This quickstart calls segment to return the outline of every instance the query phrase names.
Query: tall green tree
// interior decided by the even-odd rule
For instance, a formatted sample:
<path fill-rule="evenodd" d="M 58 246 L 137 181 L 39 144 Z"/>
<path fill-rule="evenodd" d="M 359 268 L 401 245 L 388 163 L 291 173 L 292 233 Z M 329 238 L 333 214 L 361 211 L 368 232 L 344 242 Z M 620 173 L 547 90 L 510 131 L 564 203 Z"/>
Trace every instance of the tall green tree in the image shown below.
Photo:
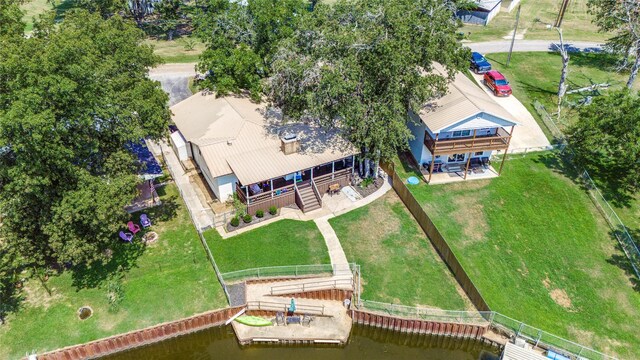
<path fill-rule="evenodd" d="M 434 0 L 341 0 L 331 6 L 317 4 L 312 14 L 307 17 L 292 39 L 283 43 L 275 57 L 269 95 L 274 104 L 281 107 L 286 115 L 295 118 L 309 117 L 316 120 L 323 126 L 343 129 L 354 144 L 358 146 L 366 159 L 389 159 L 400 149 L 405 148 L 412 135 L 408 127 L 408 110 L 418 114 L 428 99 L 442 95 L 455 71 L 465 69 L 468 64 L 469 51 L 459 44 L 455 36 L 457 25 L 454 15 L 456 7 L 454 2 Z M 434 71 L 434 61 L 442 64 L 448 71 L 445 75 Z M 364 176 L 369 175 L 368 167 L 371 161 L 364 161 Z"/>
<path fill-rule="evenodd" d="M 270 74 L 272 58 L 279 42 L 291 36 L 297 28 L 301 20 L 308 11 L 309 4 L 303 0 L 249 0 L 245 1 L 223 0 L 200 1 L 202 7 L 195 20 L 197 36 L 207 45 L 198 65 L 198 70 L 209 75 L 203 84 L 221 95 L 248 90 L 254 99 L 259 99 L 262 91 L 262 80 Z"/>
<path fill-rule="evenodd" d="M 37 23 L 31 37 L 21 36 L 0 46 L 0 210 L 1 217 L 0 238 L 7 249 L 20 258 L 23 265 L 36 269 L 45 269 L 56 263 L 85 264 L 101 260 L 103 251 L 117 241 L 117 231 L 128 216 L 123 209 L 136 195 L 137 167 L 133 157 L 125 148 L 127 143 L 148 137 L 158 139 L 165 135 L 170 116 L 167 106 L 167 96 L 156 83 L 147 78 L 148 68 L 159 62 L 150 47 L 142 44 L 144 35 L 134 24 L 116 15 L 104 21 L 100 15 L 81 10 L 67 13 L 63 22 L 55 24 L 52 16 Z"/>
<path fill-rule="evenodd" d="M 589 0 L 588 3 L 591 13 L 595 15 L 594 23 L 604 32 L 612 32 L 616 35 L 607 41 L 607 46 L 613 51 L 624 56 L 625 65 L 631 57 L 633 62 L 631 68 L 629 78 L 627 82 L 627 87 L 631 89 L 640 69 L 640 2 L 637 0 Z"/>
<path fill-rule="evenodd" d="M 568 141 L 575 153 L 577 161 L 590 171 L 598 174 L 597 178 L 606 180 L 610 188 L 619 192 L 619 194 L 631 193 L 640 189 L 640 98 L 629 91 L 625 90 L 614 92 L 608 95 L 596 98 L 591 105 L 580 107 L 577 122 L 568 130 Z"/>
<path fill-rule="evenodd" d="M 160 16 L 160 22 L 163 29 L 167 34 L 167 40 L 172 41 L 180 19 L 182 15 L 181 12 L 184 4 L 183 4 L 182 0 L 163 0 L 155 6 L 156 10 Z"/>

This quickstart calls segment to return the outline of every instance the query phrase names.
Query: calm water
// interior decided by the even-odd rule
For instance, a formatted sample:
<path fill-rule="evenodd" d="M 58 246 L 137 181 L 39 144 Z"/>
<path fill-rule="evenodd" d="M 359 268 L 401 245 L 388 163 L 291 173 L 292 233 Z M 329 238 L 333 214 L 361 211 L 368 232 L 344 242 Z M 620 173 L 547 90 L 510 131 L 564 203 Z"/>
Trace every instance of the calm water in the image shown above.
<path fill-rule="evenodd" d="M 212 328 L 208 330 L 110 356 L 105 358 L 109 360 L 168 359 L 276 359 L 280 360 L 353 359 L 377 360 L 382 359 L 420 359 L 481 360 L 497 359 L 497 349 L 475 341 L 432 336 L 404 334 L 361 326 L 354 326 L 349 342 L 345 347 L 325 346 L 271 346 L 255 345 L 243 347 L 239 346 L 231 327 Z"/>

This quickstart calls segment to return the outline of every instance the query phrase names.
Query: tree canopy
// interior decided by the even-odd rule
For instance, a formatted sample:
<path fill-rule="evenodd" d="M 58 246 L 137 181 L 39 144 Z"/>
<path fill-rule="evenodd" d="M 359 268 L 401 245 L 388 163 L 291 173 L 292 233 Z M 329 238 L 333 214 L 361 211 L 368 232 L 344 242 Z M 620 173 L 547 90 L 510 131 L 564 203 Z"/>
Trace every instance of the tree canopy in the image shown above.
<path fill-rule="evenodd" d="M 591 13 L 595 15 L 594 23 L 604 32 L 612 32 L 616 35 L 607 41 L 607 46 L 613 51 L 624 56 L 624 63 L 626 64 L 631 56 L 633 60 L 627 85 L 630 90 L 640 70 L 640 2 L 637 0 L 589 0 L 588 3 Z"/>
<path fill-rule="evenodd" d="M 611 93 L 607 96 L 597 97 L 591 105 L 580 107 L 578 121 L 568 130 L 568 139 L 569 143 L 576 154 L 576 160 L 590 171 L 598 174 L 598 178 L 607 181 L 610 188 L 623 194 L 637 191 L 640 187 L 640 98 L 629 91 L 625 90 Z"/>
<path fill-rule="evenodd" d="M 398 149 L 405 148 L 412 135 L 407 125 L 409 121 L 408 111 L 419 112 L 428 99 L 443 94 L 454 72 L 467 67 L 469 54 L 456 40 L 455 3 L 436 0 L 340 0 L 332 6 L 317 4 L 312 14 L 306 18 L 292 38 L 284 41 L 275 57 L 269 92 L 271 101 L 291 117 L 317 119 L 324 127 L 341 127 L 368 159 L 391 158 Z M 434 71 L 434 61 L 442 64 L 449 73 L 443 74 Z"/>
<path fill-rule="evenodd" d="M 298 27 L 301 20 L 308 11 L 309 4 L 303 0 L 248 0 L 244 2 L 229 0 L 209 0 L 201 2 L 202 8 L 195 17 L 196 34 L 206 45 L 206 49 L 202 55 L 198 67 L 199 71 L 209 74 L 202 85 L 220 94 L 236 93 L 245 90 L 249 91 L 254 99 L 259 99 L 262 91 L 262 79 L 270 75 L 272 57 L 280 41 L 291 36 Z"/>
<path fill-rule="evenodd" d="M 117 233 L 127 215 L 123 208 L 136 196 L 137 166 L 132 155 L 124 147 L 129 143 L 147 137 L 157 139 L 165 136 L 170 114 L 166 104 L 168 99 L 157 83 L 147 78 L 148 68 L 159 62 L 149 46 L 142 45 L 143 33 L 132 23 L 116 15 L 104 20 L 100 15 L 82 11 L 70 11 L 61 23 L 55 24 L 52 15 L 37 22 L 31 37 L 17 36 L 0 38 L 0 141 L 0 213 L 2 217 L 0 239 L 25 267 L 44 268 L 61 263 L 85 264 L 102 259 L 104 250 L 117 240 Z M 2 7 L 0 17 L 8 15 Z"/>

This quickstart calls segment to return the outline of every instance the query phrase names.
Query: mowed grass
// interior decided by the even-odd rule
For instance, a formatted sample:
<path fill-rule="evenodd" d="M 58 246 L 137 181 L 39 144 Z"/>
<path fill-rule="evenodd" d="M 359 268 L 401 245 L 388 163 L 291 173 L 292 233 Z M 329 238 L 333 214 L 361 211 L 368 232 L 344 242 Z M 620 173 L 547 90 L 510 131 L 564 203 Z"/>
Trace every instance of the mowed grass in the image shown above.
<path fill-rule="evenodd" d="M 525 39 L 558 40 L 558 35 L 555 30 L 547 29 L 547 24 L 554 24 L 562 2 L 558 0 L 521 0 L 522 7 L 518 29 L 518 34 L 523 34 Z M 564 38 L 568 40 L 603 41 L 612 36 L 611 34 L 598 32 L 598 28 L 590 22 L 593 17 L 588 12 L 587 0 L 572 0 L 569 5 L 562 24 Z M 466 34 L 471 33 L 468 39 L 474 42 L 483 41 L 500 40 L 511 35 L 515 24 L 515 19 L 517 11 L 517 7 L 510 12 L 502 11 L 486 26 L 465 24 L 460 30 Z"/>
<path fill-rule="evenodd" d="M 34 23 L 33 19 L 50 10 L 55 10 L 57 19 L 62 17 L 65 12 L 73 7 L 73 0 L 30 0 L 20 6 L 24 13 L 22 21 L 26 23 L 25 31 L 30 33 L 33 29 Z"/>
<path fill-rule="evenodd" d="M 435 250 L 422 230 L 395 193 L 391 191 L 370 204 L 329 220 L 339 239 L 349 261 L 361 265 L 363 289 L 362 299 L 414 306 L 421 306 L 453 310 L 471 310 L 473 307 L 457 284 L 450 272 Z"/>
<path fill-rule="evenodd" d="M 284 219 L 226 239 L 221 237 L 215 229 L 208 230 L 204 234 L 208 245 L 221 272 L 225 273 L 240 270 L 262 267 L 296 265 L 330 264 L 330 259 L 324 239 L 313 221 L 301 221 Z"/>
<path fill-rule="evenodd" d="M 562 63 L 559 53 L 529 52 L 522 53 L 513 53 L 510 66 L 505 66 L 508 54 L 504 53 L 490 54 L 486 56 L 494 68 L 504 74 L 509 80 L 514 94 L 529 110 L 535 117 L 539 118 L 533 107 L 533 103 L 536 99 L 543 104 L 551 114 L 557 111 L 557 90 L 560 78 Z M 615 72 L 616 58 L 608 54 L 588 53 L 571 53 L 570 57 L 568 81 L 569 91 L 597 84 L 606 83 L 610 84 L 609 90 L 599 90 L 604 95 L 615 89 L 620 89 L 624 87 L 628 78 L 628 72 Z M 578 115 L 567 106 L 565 106 L 562 124 L 567 125 Z M 570 103 L 576 103 L 588 95 L 568 94 L 565 99 Z M 640 80 L 634 84 L 634 90 L 640 90 Z"/>
<path fill-rule="evenodd" d="M 543 130 L 548 134 L 550 133 L 533 106 L 535 100 L 540 101 L 551 114 L 557 111 L 557 89 L 559 81 L 561 68 L 561 57 L 556 53 L 513 53 L 510 68 L 505 66 L 507 54 L 499 53 L 487 55 L 493 66 L 505 75 L 510 81 L 514 95 L 523 103 L 536 119 Z M 572 53 L 570 60 L 568 81 L 569 90 L 581 88 L 596 84 L 609 83 L 611 88 L 599 90 L 602 96 L 616 89 L 625 88 L 629 73 L 615 71 L 616 63 L 616 58 L 608 54 L 586 53 Z M 621 219 L 628 228 L 636 243 L 640 243 L 640 194 L 632 195 L 627 199 L 621 200 L 614 194 L 604 194 L 611 202 Z M 563 109 L 563 116 L 556 123 L 562 131 L 577 120 L 577 111 L 566 105 Z M 569 103 L 576 103 L 588 95 L 570 94 L 565 97 Z M 634 91 L 640 91 L 640 81 L 636 81 L 634 85 Z"/>
<path fill-rule="evenodd" d="M 554 153 L 546 152 L 507 161 L 502 176 L 491 180 L 478 180 L 452 184 L 430 186 L 423 183 L 409 188 L 431 217 L 492 309 L 536 327 L 607 353 L 631 358 L 640 352 L 640 289 L 629 271 L 628 260 L 609 233 L 609 228 L 584 191 L 562 172 L 563 166 Z M 413 175 L 413 171 L 405 164 L 396 166 L 401 176 Z"/>
<path fill-rule="evenodd" d="M 132 244 L 122 243 L 115 234 L 113 240 L 113 261 L 105 267 L 90 269 L 75 276 L 70 272 L 51 277 L 46 284 L 53 294 L 49 296 L 39 281 L 29 281 L 25 287 L 25 299 L 20 310 L 7 318 L 7 323 L 0 327 L 0 359 L 17 359 L 32 351 L 43 352 L 149 326 L 202 312 L 227 306 L 223 292 L 177 190 L 174 185 L 167 185 L 159 190 L 164 206 L 146 211 L 154 223 L 151 229 L 159 234 L 159 239 L 156 243 L 146 246 L 140 243 L 139 233 Z M 125 268 L 120 286 L 124 295 L 117 311 L 111 311 L 108 300 L 108 280 L 98 281 L 117 274 L 109 271 L 119 265 Z M 80 306 L 90 306 L 94 311 L 93 316 L 83 321 L 76 316 Z"/>
<path fill-rule="evenodd" d="M 186 38 L 182 37 L 171 41 L 160 39 L 146 39 L 143 43 L 153 46 L 155 54 L 161 57 L 165 63 L 184 63 L 197 62 L 199 61 L 199 57 L 205 49 L 205 45 L 201 41 L 194 37 Z M 189 41 L 193 41 L 193 49 L 191 49 L 187 46 Z"/>

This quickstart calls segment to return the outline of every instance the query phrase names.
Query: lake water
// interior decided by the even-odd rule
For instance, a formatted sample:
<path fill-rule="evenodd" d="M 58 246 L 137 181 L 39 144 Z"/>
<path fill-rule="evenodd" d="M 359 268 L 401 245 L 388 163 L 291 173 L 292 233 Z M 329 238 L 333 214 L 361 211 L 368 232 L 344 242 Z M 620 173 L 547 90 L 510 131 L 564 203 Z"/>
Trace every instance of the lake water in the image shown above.
<path fill-rule="evenodd" d="M 497 359 L 498 349 L 474 340 L 412 334 L 403 334 L 396 332 L 354 325 L 349 342 L 346 346 L 322 346 L 280 345 L 276 346 L 262 345 L 239 346 L 231 327 L 218 327 L 109 356 L 103 359 L 113 360 L 166 359 L 254 359 L 301 360 L 330 359 L 334 360 L 347 359 L 361 359 L 372 360 L 395 359 L 464 360 L 488 360 Z"/>

